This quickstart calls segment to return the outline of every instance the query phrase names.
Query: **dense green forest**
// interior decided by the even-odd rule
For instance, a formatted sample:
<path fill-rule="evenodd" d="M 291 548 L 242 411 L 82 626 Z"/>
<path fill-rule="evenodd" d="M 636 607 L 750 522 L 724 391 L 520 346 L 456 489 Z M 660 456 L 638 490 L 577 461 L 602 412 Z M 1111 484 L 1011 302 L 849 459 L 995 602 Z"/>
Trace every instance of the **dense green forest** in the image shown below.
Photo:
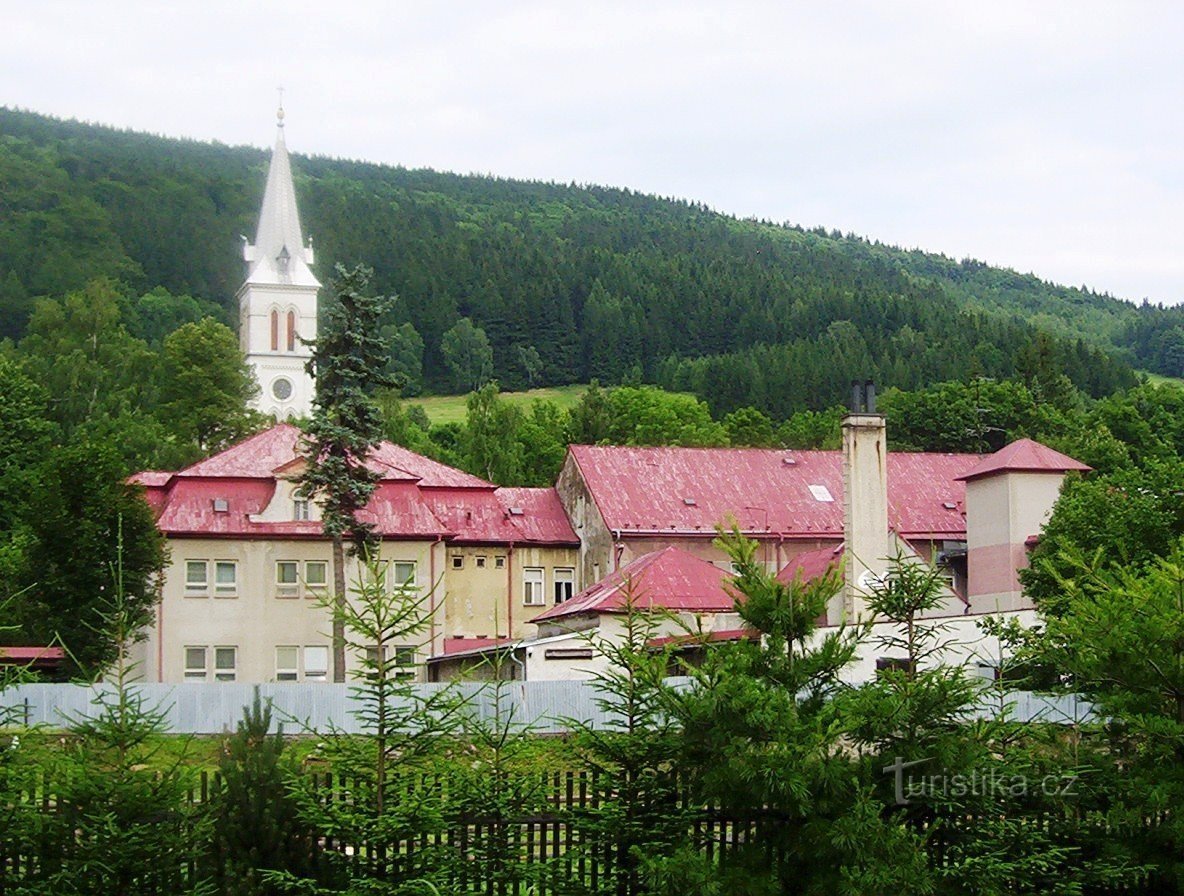
<path fill-rule="evenodd" d="M 892 248 L 854 236 L 727 217 L 692 202 L 656 198 L 624 190 L 464 176 L 331 159 L 296 157 L 295 168 L 306 231 L 315 237 L 322 278 L 338 262 L 371 265 L 377 290 L 399 295 L 390 324 L 396 342 L 394 365 L 407 377 L 406 391 L 464 391 L 491 375 L 508 388 L 599 380 L 605 384 L 648 381 L 697 392 L 722 413 L 750 404 L 776 416 L 835 404 L 853 374 L 905 389 L 976 375 L 1029 378 L 1054 365 L 1091 396 L 1133 384 L 1130 365 L 1174 375 L 1184 372 L 1184 316 L 964 260 Z M 242 276 L 239 234 L 252 234 L 269 155 L 263 150 L 167 139 L 0 108 L 0 336 L 23 337 L 37 296 L 62 296 L 102 274 L 137 296 L 159 288 L 202 309 L 214 308 L 232 326 L 234 295 Z M 469 325 L 489 363 L 475 372 L 448 355 L 449 332 Z"/>

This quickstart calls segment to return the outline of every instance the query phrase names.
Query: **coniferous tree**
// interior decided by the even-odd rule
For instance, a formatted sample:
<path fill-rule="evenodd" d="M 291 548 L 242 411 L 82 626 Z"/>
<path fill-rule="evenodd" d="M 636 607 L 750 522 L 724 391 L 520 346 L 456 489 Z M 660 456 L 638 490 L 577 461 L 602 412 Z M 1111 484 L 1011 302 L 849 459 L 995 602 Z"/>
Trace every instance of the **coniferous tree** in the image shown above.
<path fill-rule="evenodd" d="M 323 532 L 332 540 L 335 600 L 343 607 L 346 597 L 345 542 L 351 541 L 354 553 L 373 550 L 377 542 L 372 527 L 357 518 L 374 491 L 378 476 L 366 465 L 370 452 L 382 439 L 382 417 L 373 397 L 374 389 L 391 384 L 385 372 L 389 354 L 381 333 L 381 321 L 391 305 L 390 298 L 372 295 L 368 290 L 371 271 L 361 265 L 350 270 L 338 265 L 332 300 L 325 307 L 307 371 L 315 378 L 314 411 L 302 444 L 306 467 L 301 477 L 301 493 L 320 502 Z M 333 680 L 345 681 L 345 645 L 340 612 L 333 617 Z"/>
<path fill-rule="evenodd" d="M 212 825 L 211 876 L 224 896 L 268 896 L 278 891 L 266 881 L 264 871 L 286 871 L 316 879 L 319 865 L 319 850 L 314 833 L 299 817 L 298 804 L 290 792 L 290 781 L 301 772 L 287 752 L 282 723 L 273 732 L 271 703 L 263 701 L 256 687 L 251 707 L 245 708 L 234 734 L 225 740 L 219 759 L 221 786 L 213 794 Z"/>

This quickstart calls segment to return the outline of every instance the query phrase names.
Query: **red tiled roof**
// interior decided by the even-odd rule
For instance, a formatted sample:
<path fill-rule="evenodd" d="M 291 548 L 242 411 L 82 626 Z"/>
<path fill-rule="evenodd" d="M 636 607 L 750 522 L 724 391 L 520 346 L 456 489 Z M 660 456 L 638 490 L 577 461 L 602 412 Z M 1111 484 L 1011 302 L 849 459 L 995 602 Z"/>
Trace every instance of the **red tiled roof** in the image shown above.
<path fill-rule="evenodd" d="M 781 569 L 776 576 L 777 580 L 787 585 L 798 579 L 804 582 L 809 582 L 821 577 L 832 567 L 841 570 L 845 547 L 841 544 L 837 546 L 824 547 L 798 555 Z"/>
<path fill-rule="evenodd" d="M 501 487 L 496 490 L 497 498 L 520 535 L 520 541 L 524 543 L 568 545 L 577 546 L 581 543 L 570 523 L 556 490 L 551 488 Z"/>
<path fill-rule="evenodd" d="M 622 613 L 628 587 L 632 587 L 635 605 L 641 609 L 656 608 L 697 612 L 728 612 L 734 608 L 734 602 L 724 585 L 731 579 L 730 574 L 682 549 L 672 546 L 640 556 L 566 602 L 541 614 L 530 621 L 537 623 L 585 613 Z"/>
<path fill-rule="evenodd" d="M 1061 473 L 1070 471 L 1089 472 L 1091 468 L 1070 457 L 1031 439 L 1021 439 L 1007 445 L 997 452 L 985 458 L 977 465 L 959 477 L 963 481 L 969 481 L 995 474 L 1007 472 L 1038 472 Z"/>
<path fill-rule="evenodd" d="M 705 449 L 670 447 L 571 446 L 570 451 L 608 528 L 630 533 L 713 535 L 715 526 L 732 516 L 746 534 L 794 537 L 842 537 L 842 509 L 843 493 L 841 452 L 752 449 Z M 889 524 L 904 537 L 951 535 L 965 533 L 964 486 L 959 477 L 980 463 L 978 454 L 889 453 L 888 461 Z"/>

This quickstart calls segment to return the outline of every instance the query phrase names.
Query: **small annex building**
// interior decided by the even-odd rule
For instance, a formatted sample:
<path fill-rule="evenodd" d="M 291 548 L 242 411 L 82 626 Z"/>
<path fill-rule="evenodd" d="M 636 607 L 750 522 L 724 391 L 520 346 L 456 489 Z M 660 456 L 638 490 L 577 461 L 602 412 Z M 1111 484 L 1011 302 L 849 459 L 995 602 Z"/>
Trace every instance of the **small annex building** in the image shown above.
<path fill-rule="evenodd" d="M 431 660 L 431 680 L 491 678 L 495 670 L 501 678 L 536 680 L 588 679 L 606 667 L 607 659 L 599 647 L 625 639 L 624 616 L 630 603 L 641 613 L 655 612 L 646 643 L 653 648 L 684 643 L 691 648 L 705 640 L 720 641 L 748 637 L 734 608 L 734 600 L 728 585 L 731 573 L 681 548 L 670 546 L 645 554 L 583 590 L 572 599 L 552 607 L 532 620 L 539 632 L 533 637 L 511 641 L 468 643 Z"/>
<path fill-rule="evenodd" d="M 283 422 L 186 469 L 172 473 L 149 471 L 131 478 L 142 487 L 169 545 L 169 563 L 161 580 L 161 600 L 141 658 L 146 678 L 155 681 L 332 681 L 328 613 L 316 603 L 331 582 L 331 544 L 322 533 L 318 504 L 298 496 L 300 429 Z M 553 489 L 502 488 L 399 446 L 383 442 L 367 460 L 380 479 L 362 518 L 374 525 L 382 539 L 381 556 L 396 581 L 424 593 L 434 622 L 422 642 L 394 646 L 410 667 L 443 650 L 449 637 L 525 637 L 529 620 L 580 588 L 575 562 L 579 545 Z M 351 560 L 346 580 L 357 581 L 358 565 Z"/>

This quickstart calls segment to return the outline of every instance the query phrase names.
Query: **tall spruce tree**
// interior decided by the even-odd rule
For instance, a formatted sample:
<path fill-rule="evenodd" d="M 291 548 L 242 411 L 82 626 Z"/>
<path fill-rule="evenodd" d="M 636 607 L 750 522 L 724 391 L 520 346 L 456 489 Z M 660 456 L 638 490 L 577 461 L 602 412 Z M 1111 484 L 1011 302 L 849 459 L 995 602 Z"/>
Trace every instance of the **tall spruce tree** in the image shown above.
<path fill-rule="evenodd" d="M 373 527 L 359 520 L 358 513 L 369 502 L 378 478 L 365 462 L 369 452 L 382 440 L 383 420 L 373 396 L 375 388 L 393 385 L 386 371 L 390 353 L 380 323 L 393 305 L 393 298 L 372 295 L 368 288 L 372 271 L 361 264 L 349 270 L 338 264 L 332 288 L 333 299 L 325 309 L 307 370 L 315 378 L 314 411 L 302 444 L 307 466 L 301 478 L 301 493 L 320 501 L 323 531 L 332 541 L 335 603 L 340 610 L 346 600 L 345 541 L 350 540 L 354 553 L 365 553 L 377 546 Z M 345 682 L 345 639 L 340 612 L 334 614 L 332 638 L 334 681 Z"/>

